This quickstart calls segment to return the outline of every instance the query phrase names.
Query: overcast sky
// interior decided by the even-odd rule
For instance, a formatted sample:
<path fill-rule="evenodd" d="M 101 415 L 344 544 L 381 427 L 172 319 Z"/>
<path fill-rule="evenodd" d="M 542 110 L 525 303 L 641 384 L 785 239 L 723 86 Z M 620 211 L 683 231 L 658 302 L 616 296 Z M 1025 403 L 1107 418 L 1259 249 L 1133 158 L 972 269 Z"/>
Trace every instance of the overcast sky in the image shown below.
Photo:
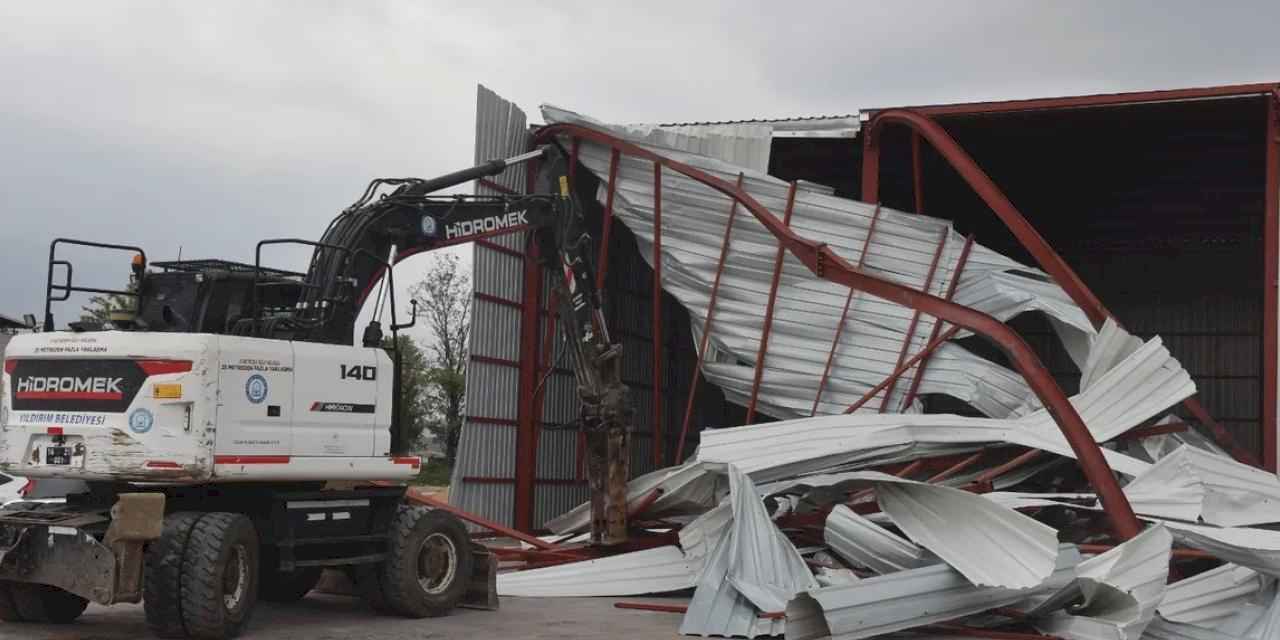
<path fill-rule="evenodd" d="M 537 105 L 547 101 L 614 122 L 661 122 L 848 113 L 867 107 L 1048 96 L 1280 80 L 1280 2 L 957 2 L 591 2 L 511 9 L 504 3 L 362 2 L 0 2 L 0 261 L 0 314 L 37 313 L 43 301 L 47 243 L 57 235 L 143 245 L 154 259 L 212 257 L 251 261 L 255 241 L 272 235 L 317 238 L 330 218 L 358 195 L 372 176 L 435 175 L 471 164 L 475 84 L 483 83 L 535 115 Z M 128 263 L 85 260 L 76 275 L 85 285 L 122 286 Z M 405 284 L 422 265 L 396 270 Z M 65 306 L 59 324 L 76 314 Z"/>

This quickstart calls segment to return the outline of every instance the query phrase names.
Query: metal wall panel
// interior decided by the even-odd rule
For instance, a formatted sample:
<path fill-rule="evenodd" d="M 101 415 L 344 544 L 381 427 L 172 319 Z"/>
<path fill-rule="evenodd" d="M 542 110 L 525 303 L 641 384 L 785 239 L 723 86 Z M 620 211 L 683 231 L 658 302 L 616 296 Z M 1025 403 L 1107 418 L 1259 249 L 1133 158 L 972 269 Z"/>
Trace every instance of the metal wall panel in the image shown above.
<path fill-rule="evenodd" d="M 470 353 L 515 361 L 519 359 L 519 344 L 513 337 L 519 335 L 520 325 L 520 311 L 516 308 L 476 298 L 472 303 L 472 314 L 483 319 L 482 323 L 473 323 L 474 332 L 471 337 Z M 481 291 L 477 284 L 476 290 Z"/>
<path fill-rule="evenodd" d="M 495 424 L 484 419 L 516 420 L 519 394 L 519 377 L 517 368 L 473 360 L 468 363 L 465 397 L 465 413 L 457 458 L 451 479 L 450 502 L 460 508 L 497 522 L 509 524 L 513 521 L 514 484 L 494 483 L 493 479 L 514 481 L 516 427 L 506 424 Z M 525 115 L 513 105 L 482 86 L 478 88 L 474 160 L 477 164 L 491 159 L 511 157 L 525 150 L 529 141 Z M 469 346 L 469 355 L 514 361 L 518 359 L 519 311 L 509 306 L 473 298 Z M 518 303 L 522 300 L 521 282 L 522 260 L 478 243 L 473 250 L 472 276 L 474 292 Z M 525 184 L 524 167 L 518 165 L 491 180 L 515 192 L 522 192 Z M 524 233 L 490 238 L 493 244 L 518 250 L 523 247 Z M 476 194 L 493 194 L 499 192 L 477 182 Z M 486 482 L 477 482 L 468 478 L 485 478 Z"/>

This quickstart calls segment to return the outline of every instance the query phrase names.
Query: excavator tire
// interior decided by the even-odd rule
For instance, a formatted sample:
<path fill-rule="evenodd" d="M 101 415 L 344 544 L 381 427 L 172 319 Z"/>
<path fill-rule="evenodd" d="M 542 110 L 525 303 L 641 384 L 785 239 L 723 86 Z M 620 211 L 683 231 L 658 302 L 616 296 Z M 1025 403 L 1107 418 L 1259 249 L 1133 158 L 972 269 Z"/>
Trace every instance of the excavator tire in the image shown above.
<path fill-rule="evenodd" d="M 258 536 L 250 519 L 242 514 L 216 512 L 206 514 L 195 522 L 183 553 L 180 580 L 180 602 L 183 625 L 188 636 L 200 640 L 221 640 L 237 637 L 246 627 L 256 603 L 259 579 Z"/>
<path fill-rule="evenodd" d="M 181 593 L 181 572 L 183 558 L 194 524 L 206 514 L 195 512 L 178 512 L 166 516 L 160 538 L 149 544 L 146 552 L 143 602 L 146 621 L 149 629 L 157 637 L 167 639 L 184 638 L 187 634 L 182 622 Z"/>
<path fill-rule="evenodd" d="M 401 505 L 390 528 L 387 558 L 380 568 L 380 581 L 389 609 L 399 615 L 412 618 L 434 617 L 444 615 L 456 606 L 467 593 L 472 573 L 473 558 L 470 539 L 464 526 L 450 514 L 416 505 Z"/>

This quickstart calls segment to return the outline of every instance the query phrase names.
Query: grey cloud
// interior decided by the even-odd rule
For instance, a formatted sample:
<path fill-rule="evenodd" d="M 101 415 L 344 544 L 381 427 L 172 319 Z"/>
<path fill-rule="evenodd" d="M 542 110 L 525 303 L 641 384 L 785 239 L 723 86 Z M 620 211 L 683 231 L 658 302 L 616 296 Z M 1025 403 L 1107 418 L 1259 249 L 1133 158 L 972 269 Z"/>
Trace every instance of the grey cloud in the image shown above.
<path fill-rule="evenodd" d="M 1214 6 L 1202 3 L 842 2 L 438 3 L 402 1 L 371 3 L 0 3 L 0 271 L 0 313 L 34 312 L 42 298 L 47 241 L 57 235 L 142 243 L 164 258 L 183 246 L 184 255 L 250 259 L 255 240 L 272 235 L 315 237 L 333 215 L 377 175 L 433 175 L 470 163 L 474 85 L 482 81 L 533 112 L 540 101 L 559 103 L 611 121 L 650 122 L 854 112 L 861 107 L 1070 94 L 1272 80 L 1280 47 L 1271 32 L 1280 12 L 1276 2 Z M 83 272 L 110 275 L 113 262 L 86 262 Z"/>

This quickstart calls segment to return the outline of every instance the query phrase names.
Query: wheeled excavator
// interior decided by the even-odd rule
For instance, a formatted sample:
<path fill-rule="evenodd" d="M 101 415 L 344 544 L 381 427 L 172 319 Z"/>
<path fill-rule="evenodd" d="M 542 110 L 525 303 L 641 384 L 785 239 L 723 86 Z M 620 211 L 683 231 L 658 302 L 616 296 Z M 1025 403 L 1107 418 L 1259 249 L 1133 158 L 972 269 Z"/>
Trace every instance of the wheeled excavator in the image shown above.
<path fill-rule="evenodd" d="M 43 332 L 14 337 L 3 354 L 0 469 L 20 476 L 84 480 L 90 489 L 58 503 L 17 503 L 0 510 L 0 619 L 9 622 L 70 622 L 91 603 L 143 602 L 149 628 L 160 637 L 230 638 L 242 632 L 258 598 L 287 602 L 305 596 L 325 568 L 344 570 L 374 609 L 410 617 L 438 616 L 461 602 L 482 572 L 465 527 L 451 514 L 409 503 L 404 483 L 420 471 L 400 412 L 401 358 L 395 336 L 414 322 L 397 322 L 392 265 L 402 256 L 495 235 L 525 231 L 545 267 L 554 270 L 560 329 L 576 374 L 592 495 L 592 540 L 605 545 L 626 541 L 627 424 L 631 413 L 620 375 L 620 346 L 611 340 L 594 280 L 591 241 L 567 178 L 567 161 L 560 149 L 550 146 L 431 179 L 378 179 L 332 221 L 318 241 L 287 238 L 259 241 L 253 265 L 221 260 L 149 262 L 141 247 L 58 238 L 50 246 Z M 58 253 L 75 246 L 131 255 L 130 288 L 95 289 L 74 282 L 74 265 Z M 69 330 L 55 330 L 53 304 L 82 292 L 124 296 L 133 303 L 104 322 L 72 322 Z M 534 194 L 488 196 L 439 195 L 443 189 L 530 163 L 538 167 Z M 308 246 L 312 256 L 304 274 L 262 266 L 263 250 L 274 245 Z M 357 317 L 367 302 L 380 308 L 355 340 Z M 390 308 L 390 348 L 385 348 L 381 311 Z"/>

